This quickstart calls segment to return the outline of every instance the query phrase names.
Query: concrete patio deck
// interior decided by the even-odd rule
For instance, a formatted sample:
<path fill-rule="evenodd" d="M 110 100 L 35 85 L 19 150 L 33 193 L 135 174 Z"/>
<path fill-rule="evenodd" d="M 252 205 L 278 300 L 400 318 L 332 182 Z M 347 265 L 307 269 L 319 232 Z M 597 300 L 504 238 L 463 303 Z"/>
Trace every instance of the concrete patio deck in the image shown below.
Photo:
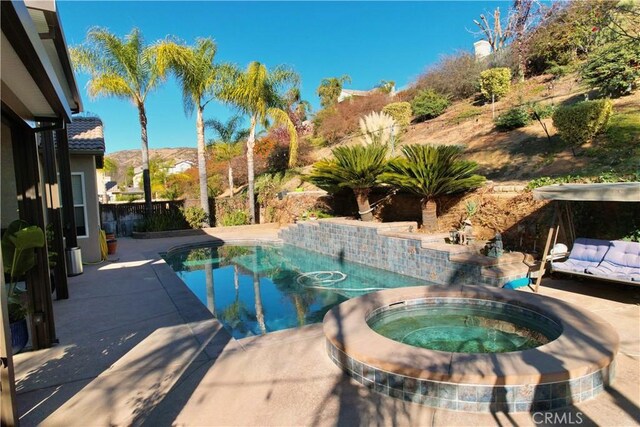
<path fill-rule="evenodd" d="M 22 425 L 102 426 L 107 425 L 191 426 L 212 425 L 533 425 L 537 424 L 636 425 L 640 417 L 640 288 L 594 281 L 544 280 L 541 293 L 578 305 L 600 315 L 611 323 L 620 336 L 621 346 L 617 361 L 617 381 L 596 399 L 551 414 L 470 414 L 429 408 L 377 395 L 346 378 L 325 354 L 323 329 L 319 324 L 241 340 L 233 340 L 157 254 L 180 244 L 233 239 L 275 239 L 278 229 L 268 226 L 213 230 L 212 235 L 146 240 L 119 239 L 118 261 L 85 267 L 85 274 L 70 279 L 70 300 L 54 301 L 57 331 L 60 344 L 49 349 L 15 355 L 19 411 Z"/>

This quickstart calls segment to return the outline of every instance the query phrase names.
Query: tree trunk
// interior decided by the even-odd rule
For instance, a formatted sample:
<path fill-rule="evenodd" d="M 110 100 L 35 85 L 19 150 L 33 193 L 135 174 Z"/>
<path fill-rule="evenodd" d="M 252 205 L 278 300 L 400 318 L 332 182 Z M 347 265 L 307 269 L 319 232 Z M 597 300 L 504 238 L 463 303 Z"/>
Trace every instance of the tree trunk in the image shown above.
<path fill-rule="evenodd" d="M 438 224 L 437 223 L 437 205 L 436 201 L 428 198 L 421 199 L 422 217 L 422 223 L 423 229 L 429 232 L 436 232 Z"/>
<path fill-rule="evenodd" d="M 258 269 L 257 252 L 255 252 L 253 262 L 253 275 L 254 297 L 254 301 L 256 313 L 256 317 L 261 334 L 264 335 L 268 332 L 267 331 L 264 314 L 264 309 L 262 304 L 260 284 L 260 278 L 257 272 Z"/>
<path fill-rule="evenodd" d="M 248 204 L 250 221 L 251 225 L 256 223 L 255 208 L 254 162 L 255 131 L 257 120 L 256 114 L 251 116 L 250 131 L 247 141 L 247 161 L 248 183 Z"/>
<path fill-rule="evenodd" d="M 152 214 L 152 198 L 150 178 L 149 167 L 148 136 L 147 138 L 147 118 L 145 108 L 143 103 L 138 103 L 139 118 L 141 129 L 142 160 L 143 176 L 143 184 L 145 203 L 145 208 L 148 217 Z"/>
<path fill-rule="evenodd" d="M 233 172 L 233 170 L 231 162 L 228 162 L 228 173 L 229 189 L 230 193 L 229 197 L 233 197 L 234 191 Z"/>
<path fill-rule="evenodd" d="M 215 291 L 214 270 L 213 266 L 209 261 L 205 265 L 205 276 L 206 290 L 207 306 L 210 312 L 216 317 L 215 300 Z"/>
<path fill-rule="evenodd" d="M 210 225 L 210 213 L 208 199 L 207 171 L 206 168 L 205 143 L 203 113 L 204 107 L 199 105 L 197 108 L 196 122 L 197 130 L 197 151 L 199 175 L 200 197 L 200 201 L 201 207 L 205 212 L 207 216 L 206 225 Z"/>
<path fill-rule="evenodd" d="M 366 188 L 354 188 L 353 190 L 355 195 L 358 207 L 360 217 L 362 221 L 373 221 L 373 216 L 368 199 L 370 189 Z"/>

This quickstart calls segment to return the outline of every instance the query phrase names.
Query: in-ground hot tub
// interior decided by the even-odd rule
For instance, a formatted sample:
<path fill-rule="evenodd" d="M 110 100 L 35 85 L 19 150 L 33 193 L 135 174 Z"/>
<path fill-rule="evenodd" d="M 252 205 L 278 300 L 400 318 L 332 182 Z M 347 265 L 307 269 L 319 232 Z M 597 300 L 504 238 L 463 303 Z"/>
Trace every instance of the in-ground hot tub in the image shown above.
<path fill-rule="evenodd" d="M 556 409 L 592 398 L 610 384 L 615 375 L 615 362 L 619 341 L 617 334 L 607 322 L 591 313 L 558 300 L 534 294 L 500 289 L 469 286 L 431 286 L 385 290 L 349 300 L 335 307 L 325 316 L 324 325 L 328 352 L 333 361 L 357 381 L 369 388 L 385 395 L 430 406 L 463 411 L 482 412 L 498 411 L 523 412 Z"/>

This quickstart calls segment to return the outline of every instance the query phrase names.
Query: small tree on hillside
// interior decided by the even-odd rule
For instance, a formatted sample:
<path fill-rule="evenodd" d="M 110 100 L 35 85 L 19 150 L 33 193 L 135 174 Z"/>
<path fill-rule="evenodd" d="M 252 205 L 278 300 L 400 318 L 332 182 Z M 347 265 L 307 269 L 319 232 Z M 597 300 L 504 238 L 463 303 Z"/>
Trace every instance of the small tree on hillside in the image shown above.
<path fill-rule="evenodd" d="M 493 116 L 495 119 L 495 108 L 494 103 L 496 98 L 502 97 L 508 93 L 510 89 L 511 76 L 511 72 L 509 68 L 493 68 L 480 73 L 480 86 L 482 95 L 487 99 L 492 100 L 492 108 Z"/>
<path fill-rule="evenodd" d="M 590 87 L 599 89 L 603 95 L 615 97 L 631 93 L 637 88 L 640 81 L 640 43 L 619 39 L 600 48 L 590 56 L 582 70 L 582 76 Z"/>
<path fill-rule="evenodd" d="M 338 77 L 324 78 L 317 89 L 317 93 L 320 98 L 320 101 L 322 108 L 327 108 L 337 103 L 340 94 L 344 83 L 351 83 L 351 77 L 345 74 L 345 75 Z"/>

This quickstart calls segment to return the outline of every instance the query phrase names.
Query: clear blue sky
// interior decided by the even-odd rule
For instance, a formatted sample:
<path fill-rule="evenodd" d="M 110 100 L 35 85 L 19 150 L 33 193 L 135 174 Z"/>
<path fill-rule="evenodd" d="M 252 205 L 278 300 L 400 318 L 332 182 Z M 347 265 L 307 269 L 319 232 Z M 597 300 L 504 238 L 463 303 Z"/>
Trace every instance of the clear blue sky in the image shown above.
<path fill-rule="evenodd" d="M 349 89 L 370 89 L 382 80 L 394 80 L 399 88 L 408 83 L 443 54 L 449 54 L 461 49 L 470 50 L 476 38 L 465 29 L 472 29 L 478 15 L 497 6 L 508 7 L 508 2 L 349 2 L 150 2 L 93 2 L 59 1 L 58 6 L 68 46 L 82 43 L 88 29 L 93 26 L 106 27 L 119 36 L 125 35 L 134 27 L 140 28 L 148 44 L 172 34 L 191 44 L 197 37 L 213 37 L 218 45 L 217 61 L 233 62 L 244 68 L 250 61 L 257 60 L 271 67 L 278 64 L 287 64 L 300 73 L 302 94 L 317 109 L 320 104 L 315 92 L 321 78 L 349 74 L 352 79 Z M 172 78 L 149 97 L 147 103 L 149 148 L 196 146 L 195 117 L 185 117 L 182 106 L 181 93 Z M 136 108 L 132 104 L 116 99 L 89 99 L 85 89 L 88 77 L 78 73 L 77 78 L 86 111 L 98 114 L 104 121 L 107 152 L 140 148 L 140 134 Z M 205 118 L 226 119 L 234 110 L 218 103 L 210 103 L 205 110 Z"/>

